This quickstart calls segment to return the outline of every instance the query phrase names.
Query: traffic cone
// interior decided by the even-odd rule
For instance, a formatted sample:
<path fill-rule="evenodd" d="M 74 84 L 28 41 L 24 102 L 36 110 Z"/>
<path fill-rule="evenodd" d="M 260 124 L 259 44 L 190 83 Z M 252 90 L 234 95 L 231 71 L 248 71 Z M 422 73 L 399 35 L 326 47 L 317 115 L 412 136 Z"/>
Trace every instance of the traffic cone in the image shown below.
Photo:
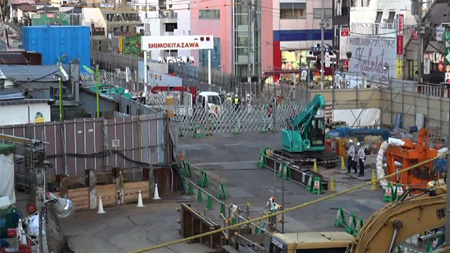
<path fill-rule="evenodd" d="M 331 175 L 330 182 L 330 192 L 335 192 L 335 188 L 333 175 L 332 177 Z"/>
<path fill-rule="evenodd" d="M 102 214 L 106 213 L 103 208 L 102 198 L 103 197 L 99 196 L 98 210 L 98 214 Z"/>
<path fill-rule="evenodd" d="M 317 161 L 315 160 L 314 159 L 313 171 L 316 173 L 318 173 Z"/>
<path fill-rule="evenodd" d="M 376 184 L 377 184 L 376 180 L 375 171 L 373 171 L 372 174 L 372 179 L 371 177 L 372 185 L 372 190 L 376 190 Z"/>
<path fill-rule="evenodd" d="M 207 206 L 206 206 L 208 210 L 212 210 L 213 209 L 212 206 L 212 198 L 209 194 L 208 196 L 207 202 Z"/>
<path fill-rule="evenodd" d="M 139 190 L 138 199 L 137 207 L 145 207 L 143 204 L 143 202 L 141 190 Z"/>
<path fill-rule="evenodd" d="M 155 184 L 155 188 L 154 195 L 153 199 L 156 200 L 160 200 L 161 199 L 159 195 L 157 184 L 156 182 Z"/>
<path fill-rule="evenodd" d="M 341 157 L 341 170 L 346 170 L 344 157 Z"/>

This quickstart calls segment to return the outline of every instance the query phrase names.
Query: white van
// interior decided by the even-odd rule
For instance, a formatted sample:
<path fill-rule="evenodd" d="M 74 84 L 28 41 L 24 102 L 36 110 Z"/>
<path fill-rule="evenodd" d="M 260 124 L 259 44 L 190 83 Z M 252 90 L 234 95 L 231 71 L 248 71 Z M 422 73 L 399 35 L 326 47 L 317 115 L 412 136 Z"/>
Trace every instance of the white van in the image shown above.
<path fill-rule="evenodd" d="M 209 110 L 209 114 L 214 116 L 217 118 L 219 117 L 222 111 L 222 102 L 218 92 L 213 92 L 209 91 L 207 92 L 200 92 L 200 93 L 197 97 L 197 106 L 199 106 L 205 109 L 205 110 Z"/>

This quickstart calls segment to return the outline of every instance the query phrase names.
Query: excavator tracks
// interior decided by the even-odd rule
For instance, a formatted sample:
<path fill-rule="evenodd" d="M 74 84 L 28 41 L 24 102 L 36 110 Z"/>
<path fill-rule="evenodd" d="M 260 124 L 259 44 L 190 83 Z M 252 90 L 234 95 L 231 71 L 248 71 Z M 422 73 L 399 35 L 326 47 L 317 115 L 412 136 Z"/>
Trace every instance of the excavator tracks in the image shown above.
<path fill-rule="evenodd" d="M 292 160 L 295 164 L 299 166 L 306 165 L 313 165 L 315 159 L 317 164 L 322 166 L 326 168 L 335 168 L 339 162 L 339 158 L 332 153 L 328 151 L 316 152 L 312 152 L 292 153 L 279 149 L 272 151 L 276 154 L 282 157 L 286 157 L 288 159 Z"/>

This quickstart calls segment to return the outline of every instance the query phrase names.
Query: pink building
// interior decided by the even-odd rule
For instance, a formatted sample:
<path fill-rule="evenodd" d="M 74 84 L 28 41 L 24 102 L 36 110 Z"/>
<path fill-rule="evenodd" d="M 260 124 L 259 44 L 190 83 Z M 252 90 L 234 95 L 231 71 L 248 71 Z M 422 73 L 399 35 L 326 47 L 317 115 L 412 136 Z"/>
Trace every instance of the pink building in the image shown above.
<path fill-rule="evenodd" d="M 212 57 L 212 67 L 218 69 L 225 73 L 232 73 L 237 76 L 246 77 L 249 69 L 252 77 L 271 73 L 285 69 L 299 69 L 302 63 L 306 64 L 306 56 L 312 46 L 320 42 L 321 36 L 320 27 L 321 1 L 315 0 L 262 0 L 259 7 L 259 2 L 254 0 L 249 4 L 252 8 L 248 11 L 248 2 L 241 2 L 234 0 L 210 0 L 206 1 L 191 1 L 191 35 L 214 35 L 216 39 L 214 51 Z M 332 7 L 331 0 L 325 0 L 325 16 L 330 26 L 326 28 L 324 36 L 326 44 L 331 44 L 333 33 L 331 29 Z M 207 51 L 194 52 L 191 54 L 197 59 L 200 65 L 207 65 Z M 248 24 L 248 12 L 252 12 L 250 34 Z M 250 41 L 250 51 L 248 43 Z"/>
<path fill-rule="evenodd" d="M 257 14 L 262 10 L 271 9 L 272 4 L 272 0 L 262 0 L 262 6 L 254 6 L 256 1 L 252 5 L 252 19 L 250 29 L 251 38 L 249 41 L 248 13 L 247 4 L 231 0 L 210 0 L 206 1 L 192 1 L 190 6 L 191 12 L 191 35 L 211 35 L 215 36 L 215 47 L 212 54 L 212 67 L 220 70 L 225 73 L 232 73 L 237 76 L 246 77 L 249 68 L 248 64 L 250 59 L 250 71 L 252 76 L 260 76 L 262 70 L 262 66 L 271 65 L 273 61 L 272 56 L 272 44 L 261 44 L 261 38 L 271 41 L 273 36 L 272 22 L 272 18 L 265 18 L 263 10 L 263 16 Z M 198 60 L 200 65 L 207 65 L 207 51 L 194 51 L 190 53 Z M 248 43 L 250 40 L 250 57 Z"/>

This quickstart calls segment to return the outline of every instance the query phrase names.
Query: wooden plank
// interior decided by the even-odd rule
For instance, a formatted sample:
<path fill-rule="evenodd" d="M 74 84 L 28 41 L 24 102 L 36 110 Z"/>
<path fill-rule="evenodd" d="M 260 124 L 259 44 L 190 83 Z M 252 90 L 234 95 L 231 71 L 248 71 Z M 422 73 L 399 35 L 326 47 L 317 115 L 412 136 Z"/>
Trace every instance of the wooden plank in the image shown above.
<path fill-rule="evenodd" d="M 97 188 L 97 196 L 102 197 L 103 206 L 105 207 L 108 206 L 115 206 L 117 203 L 117 188 L 115 184 L 111 184 L 107 185 L 98 185 Z"/>
<path fill-rule="evenodd" d="M 68 194 L 70 201 L 71 199 L 74 205 L 75 211 L 88 210 L 89 210 L 89 188 L 79 188 L 75 189 L 72 189 L 68 190 Z"/>
<path fill-rule="evenodd" d="M 139 190 L 141 191 L 143 200 L 144 199 L 148 199 L 150 195 L 149 190 L 149 182 L 147 181 L 141 181 L 137 182 L 132 182 L 124 183 L 124 199 L 125 203 L 128 203 L 137 202 L 138 198 L 138 194 Z"/>

